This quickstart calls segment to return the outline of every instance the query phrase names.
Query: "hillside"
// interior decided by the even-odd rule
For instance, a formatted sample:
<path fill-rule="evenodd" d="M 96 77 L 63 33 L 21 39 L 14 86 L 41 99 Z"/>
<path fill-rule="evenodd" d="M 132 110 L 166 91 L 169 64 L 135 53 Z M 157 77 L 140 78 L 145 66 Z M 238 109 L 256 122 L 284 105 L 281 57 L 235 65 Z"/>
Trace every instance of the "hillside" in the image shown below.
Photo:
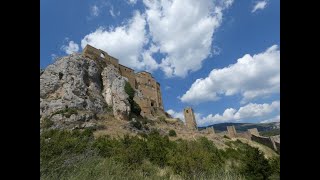
<path fill-rule="evenodd" d="M 279 135 L 280 133 L 280 122 L 272 122 L 270 123 L 224 123 L 216 124 L 204 127 L 200 127 L 197 129 L 202 130 L 206 128 L 211 127 L 213 127 L 217 133 L 218 132 L 226 131 L 228 125 L 229 126 L 235 126 L 237 132 L 244 132 L 248 130 L 248 129 L 257 128 L 261 135 Z"/>
<path fill-rule="evenodd" d="M 261 144 L 242 138 L 222 135 L 209 130 L 188 129 L 182 121 L 171 117 L 161 109 L 153 108 L 148 117 L 143 116 L 142 109 L 135 100 L 139 98 L 144 100 L 144 95 L 130 85 L 127 78 L 122 76 L 118 68 L 111 64 L 107 64 L 103 61 L 97 61 L 79 54 L 73 54 L 68 56 L 60 58 L 45 69 L 40 71 L 40 130 L 41 144 L 40 151 L 41 179 L 118 179 L 123 176 L 129 179 L 238 179 L 275 177 L 279 177 L 279 155 L 273 150 Z M 239 132 L 256 127 L 261 133 L 279 129 L 276 124 L 244 124 L 225 123 L 212 126 L 218 132 L 227 130 L 226 126 L 234 125 Z M 259 164 L 260 168 L 254 175 L 252 164 Z"/>

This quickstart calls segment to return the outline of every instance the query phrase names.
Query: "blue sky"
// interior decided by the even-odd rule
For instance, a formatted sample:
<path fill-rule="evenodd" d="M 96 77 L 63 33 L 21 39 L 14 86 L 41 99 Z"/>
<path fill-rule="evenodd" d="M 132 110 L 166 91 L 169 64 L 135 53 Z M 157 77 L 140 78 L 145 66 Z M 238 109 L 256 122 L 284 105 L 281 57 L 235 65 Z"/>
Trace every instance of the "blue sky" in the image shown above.
<path fill-rule="evenodd" d="M 144 70 L 151 71 L 153 75 L 161 85 L 164 107 L 172 115 L 183 119 L 182 112 L 184 107 L 191 106 L 195 110 L 198 127 L 223 122 L 261 122 L 280 121 L 280 0 L 250 0 L 246 1 L 228 0 L 162 0 L 96 0 L 88 1 L 66 0 L 40 0 L 40 67 L 44 68 L 54 62 L 54 58 L 67 55 L 73 52 L 81 52 L 84 46 L 88 43 L 107 52 L 111 55 L 119 59 L 121 63 L 138 71 Z"/>

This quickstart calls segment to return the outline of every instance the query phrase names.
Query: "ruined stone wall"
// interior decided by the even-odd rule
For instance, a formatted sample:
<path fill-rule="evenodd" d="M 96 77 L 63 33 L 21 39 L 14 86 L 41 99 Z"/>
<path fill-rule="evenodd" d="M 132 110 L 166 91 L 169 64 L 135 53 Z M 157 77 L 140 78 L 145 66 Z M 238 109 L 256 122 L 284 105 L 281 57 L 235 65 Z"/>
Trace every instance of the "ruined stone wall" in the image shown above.
<path fill-rule="evenodd" d="M 107 64 L 112 64 L 117 68 L 119 68 L 119 61 L 115 58 L 111 56 L 107 53 L 102 50 L 95 48 L 87 44 L 82 53 L 85 57 L 98 61 L 103 61 Z"/>
<path fill-rule="evenodd" d="M 277 151 L 277 148 L 274 141 L 273 141 L 272 137 L 268 137 L 256 136 L 252 134 L 251 139 L 253 141 L 257 142 L 266 146 L 276 151 Z"/>
<path fill-rule="evenodd" d="M 251 140 L 251 133 L 248 131 L 244 132 L 238 133 L 237 132 L 236 137 L 246 138 L 245 139 Z"/>
<path fill-rule="evenodd" d="M 129 79 L 128 80 L 132 88 L 135 88 L 136 84 L 135 86 L 136 77 L 135 79 L 135 74 L 133 69 L 127 67 L 120 64 L 119 67 L 120 74 L 125 77 Z"/>
<path fill-rule="evenodd" d="M 156 80 L 152 77 L 150 73 L 144 72 L 140 72 L 136 74 L 136 85 L 137 89 L 141 90 L 142 93 L 144 97 L 145 97 L 148 99 L 148 103 L 147 107 L 157 107 L 162 108 L 162 103 L 161 101 L 159 105 L 159 100 L 158 96 L 161 96 L 161 94 L 159 94 L 157 90 L 158 86 Z"/>
<path fill-rule="evenodd" d="M 156 85 L 157 89 L 155 90 L 157 90 L 157 94 L 158 104 L 159 108 L 164 109 L 163 106 L 162 95 L 161 94 L 160 85 L 157 81 Z"/>
<path fill-rule="evenodd" d="M 123 65 L 119 64 L 119 60 L 109 55 L 105 52 L 99 49 L 93 47 L 88 44 L 84 49 L 82 54 L 86 57 L 94 60 L 101 61 L 105 62 L 107 64 L 111 64 L 115 66 L 119 71 L 122 76 L 127 78 L 131 86 L 135 89 L 140 91 L 141 97 L 135 97 L 134 100 L 138 103 L 141 108 L 141 115 L 145 117 L 152 116 L 158 112 L 163 112 L 160 114 L 164 114 L 162 98 L 160 89 L 160 85 L 152 76 L 149 72 L 144 72 L 134 73 L 134 70 Z"/>
<path fill-rule="evenodd" d="M 192 108 L 188 107 L 184 109 L 184 113 L 185 121 L 187 129 L 192 130 L 196 130 L 197 128 L 197 126 L 194 113 Z"/>
<path fill-rule="evenodd" d="M 101 51 L 100 50 L 93 47 L 89 45 L 87 45 L 83 50 L 82 55 L 83 53 L 83 56 L 91 59 L 96 60 L 100 57 L 101 53 Z"/>
<path fill-rule="evenodd" d="M 248 132 L 253 135 L 258 136 L 260 136 L 258 131 L 257 128 L 251 128 L 253 129 L 248 129 Z"/>
<path fill-rule="evenodd" d="M 228 137 L 229 136 L 231 138 L 235 138 L 237 134 L 236 130 L 234 126 L 227 126 Z"/>

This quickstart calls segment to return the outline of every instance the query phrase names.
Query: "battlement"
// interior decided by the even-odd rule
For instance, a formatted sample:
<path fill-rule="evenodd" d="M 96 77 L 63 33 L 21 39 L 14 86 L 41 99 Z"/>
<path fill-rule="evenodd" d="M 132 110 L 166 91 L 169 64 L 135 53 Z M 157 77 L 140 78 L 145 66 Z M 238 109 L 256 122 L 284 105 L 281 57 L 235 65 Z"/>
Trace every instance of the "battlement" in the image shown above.
<path fill-rule="evenodd" d="M 163 105 L 161 93 L 160 88 L 160 83 L 157 82 L 150 72 L 143 71 L 135 73 L 133 69 L 118 63 L 120 62 L 118 59 L 111 56 L 106 52 L 100 49 L 98 49 L 88 44 L 87 44 L 82 53 L 83 56 L 96 61 L 104 61 L 107 65 L 111 64 L 118 68 L 121 76 L 126 77 L 131 86 L 135 89 L 140 91 L 142 95 L 142 98 L 135 98 L 136 103 L 138 103 L 141 108 L 141 115 L 145 117 L 152 116 L 154 112 L 158 109 L 163 110 Z"/>

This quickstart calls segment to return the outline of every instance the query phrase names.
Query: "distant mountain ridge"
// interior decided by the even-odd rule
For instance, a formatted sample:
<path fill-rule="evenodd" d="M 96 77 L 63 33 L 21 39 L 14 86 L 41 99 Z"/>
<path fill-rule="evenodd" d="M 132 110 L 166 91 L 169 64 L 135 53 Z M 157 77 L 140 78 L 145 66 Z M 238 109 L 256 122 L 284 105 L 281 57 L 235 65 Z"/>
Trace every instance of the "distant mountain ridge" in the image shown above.
<path fill-rule="evenodd" d="M 226 131 L 227 130 L 227 126 L 235 126 L 236 130 L 236 131 L 241 132 L 247 131 L 249 129 L 253 128 L 257 128 L 259 132 L 265 132 L 277 130 L 280 130 L 280 122 L 272 122 L 270 123 L 224 123 L 216 124 L 208 126 L 202 127 L 198 127 L 199 130 L 202 130 L 209 127 L 213 127 L 216 132 Z"/>

